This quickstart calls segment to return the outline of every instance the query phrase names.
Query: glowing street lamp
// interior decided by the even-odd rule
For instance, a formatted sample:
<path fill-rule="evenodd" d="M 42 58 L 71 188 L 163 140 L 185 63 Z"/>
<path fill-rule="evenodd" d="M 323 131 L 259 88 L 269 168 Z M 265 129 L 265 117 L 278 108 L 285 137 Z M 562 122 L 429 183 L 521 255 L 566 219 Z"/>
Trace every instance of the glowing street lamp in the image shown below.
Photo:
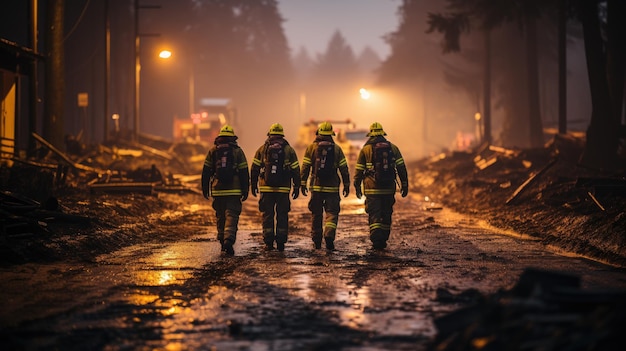
<path fill-rule="evenodd" d="M 193 66 L 189 63 L 188 91 L 188 95 L 189 99 L 188 104 L 188 110 L 189 108 L 188 116 L 194 120 L 194 124 L 199 124 L 201 119 L 193 119 L 201 115 L 194 113 L 195 91 L 195 86 Z M 163 50 L 159 52 L 159 57 L 162 59 L 170 59 L 174 53 L 168 50 Z M 196 132 L 199 133 L 199 131 Z M 199 137 L 199 135 L 196 136 Z"/>
<path fill-rule="evenodd" d="M 367 100 L 371 97 L 371 93 L 366 89 L 365 88 L 361 88 L 359 91 L 362 100 Z"/>
<path fill-rule="evenodd" d="M 480 112 L 476 112 L 474 116 L 476 123 L 477 138 L 482 142 L 483 136 L 481 125 L 482 116 L 481 116 Z"/>
<path fill-rule="evenodd" d="M 172 52 L 168 50 L 162 50 L 159 54 L 158 56 L 163 59 L 168 59 L 172 56 Z"/>

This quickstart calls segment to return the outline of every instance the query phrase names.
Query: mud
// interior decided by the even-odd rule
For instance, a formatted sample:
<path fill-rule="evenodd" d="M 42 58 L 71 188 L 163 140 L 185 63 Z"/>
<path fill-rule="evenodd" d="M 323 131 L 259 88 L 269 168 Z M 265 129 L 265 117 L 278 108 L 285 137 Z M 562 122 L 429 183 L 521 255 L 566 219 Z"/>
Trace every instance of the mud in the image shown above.
<path fill-rule="evenodd" d="M 167 195 L 145 198 L 145 203 L 128 202 L 123 196 L 111 196 L 98 203 L 86 203 L 84 211 L 111 212 L 89 226 L 57 238 L 64 250 L 47 243 L 39 251 L 48 253 L 47 259 L 7 264 L 0 268 L 0 336 L 6 349 L 23 350 L 39 349 L 168 350 L 292 350 L 296 349 L 321 350 L 415 350 L 426 349 L 437 332 L 433 320 L 470 303 L 476 296 L 511 288 L 526 267 L 564 271 L 580 276 L 585 289 L 626 289 L 626 271 L 547 246 L 535 237 L 493 228 L 473 216 L 454 213 L 441 204 L 424 201 L 424 194 L 412 194 L 409 198 L 397 200 L 389 248 L 382 252 L 371 250 L 362 201 L 352 196 L 343 200 L 335 251 L 314 250 L 308 232 L 307 197 L 292 202 L 290 238 L 283 253 L 262 251 L 260 220 L 255 197 L 245 202 L 234 257 L 222 256 L 215 238 L 214 219 L 209 202 L 198 196 Z"/>

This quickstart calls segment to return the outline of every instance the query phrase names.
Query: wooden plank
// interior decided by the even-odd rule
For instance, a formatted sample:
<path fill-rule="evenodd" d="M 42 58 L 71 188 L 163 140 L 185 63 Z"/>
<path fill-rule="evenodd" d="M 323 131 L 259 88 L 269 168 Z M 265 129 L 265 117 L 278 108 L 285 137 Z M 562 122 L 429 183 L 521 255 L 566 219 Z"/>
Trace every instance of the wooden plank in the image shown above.
<path fill-rule="evenodd" d="M 539 176 L 545 172 L 545 171 L 551 167 L 557 162 L 557 158 L 555 158 L 540 170 L 537 172 L 533 174 L 523 183 L 519 186 L 511 196 L 507 199 L 505 203 L 508 204 L 517 199 L 522 192 Z"/>
<path fill-rule="evenodd" d="M 106 171 L 101 170 L 80 164 L 75 162 L 69 158 L 66 154 L 59 150 L 35 132 L 30 133 L 34 138 L 51 151 L 63 159 L 67 164 L 76 169 L 88 172 L 99 173 L 106 173 Z"/>
<path fill-rule="evenodd" d="M 587 194 L 601 211 L 605 211 L 605 209 L 597 199 L 592 193 L 588 191 Z"/>

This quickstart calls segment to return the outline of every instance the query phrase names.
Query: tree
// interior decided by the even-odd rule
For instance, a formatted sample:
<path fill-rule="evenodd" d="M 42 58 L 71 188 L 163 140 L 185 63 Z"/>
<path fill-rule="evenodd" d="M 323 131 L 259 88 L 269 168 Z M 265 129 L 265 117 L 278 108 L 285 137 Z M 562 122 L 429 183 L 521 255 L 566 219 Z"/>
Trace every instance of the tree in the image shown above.
<path fill-rule="evenodd" d="M 423 67 L 431 66 L 431 63 L 437 59 L 433 57 L 433 53 L 430 47 L 426 45 L 423 41 L 417 40 L 418 35 L 422 34 L 425 30 L 424 25 L 418 15 L 424 11 L 425 4 L 417 0 L 403 0 L 403 4 L 399 7 L 400 23 L 399 27 L 395 32 L 388 34 L 385 38 L 386 42 L 391 46 L 392 53 L 382 64 L 379 71 L 379 83 L 384 85 L 389 84 L 401 84 L 413 82 L 424 78 L 431 71 L 422 69 Z"/>
<path fill-rule="evenodd" d="M 356 60 L 358 67 L 366 77 L 374 74 L 376 69 L 380 66 L 381 60 L 377 53 L 369 47 L 365 47 L 363 51 L 359 54 Z M 368 81 L 371 79 L 365 79 Z"/>
<path fill-rule="evenodd" d="M 325 52 L 318 54 L 311 71 L 311 75 L 306 84 L 306 98 L 307 104 L 306 112 L 307 116 L 317 119 L 347 119 L 354 113 L 354 108 L 349 103 L 357 93 L 359 82 L 359 74 L 358 65 L 352 48 L 346 41 L 341 32 L 336 30 L 329 40 Z"/>
<path fill-rule="evenodd" d="M 578 15 L 583 27 L 583 31 L 592 104 L 591 122 L 587 130 L 587 139 L 585 149 L 581 159 L 581 164 L 590 167 L 609 170 L 617 168 L 620 128 L 624 137 L 624 127 L 620 126 L 623 112 L 626 56 L 626 23 L 623 19 L 626 14 L 626 3 L 621 0 L 610 0 L 603 2 L 592 0 L 576 0 L 574 9 Z"/>
<path fill-rule="evenodd" d="M 193 26 L 186 32 L 189 51 L 197 53 L 199 66 L 203 67 L 205 80 L 213 83 L 205 88 L 209 90 L 218 85 L 225 90 L 238 90 L 243 86 L 249 86 L 251 91 L 258 91 L 257 87 L 267 85 L 280 86 L 279 80 L 293 78 L 287 41 L 282 29 L 282 19 L 278 13 L 276 0 L 247 1 L 243 0 L 199 0 L 193 2 Z"/>
<path fill-rule="evenodd" d="M 358 70 L 357 69 L 356 59 L 353 50 L 347 43 L 342 34 L 337 29 L 332 36 L 327 46 L 326 51 L 322 54 L 318 55 L 314 70 L 319 79 L 336 79 L 340 77 L 350 79 L 354 78 Z"/>
<path fill-rule="evenodd" d="M 444 34 L 443 52 L 453 52 L 460 51 L 460 37 L 462 33 L 468 33 L 473 28 L 477 28 L 485 32 L 486 39 L 490 31 L 507 23 L 516 22 L 523 28 L 525 33 L 528 98 L 528 123 L 530 127 L 530 144 L 536 147 L 543 144 L 543 131 L 539 98 L 539 70 L 537 46 L 536 20 L 550 3 L 534 0 L 486 1 L 482 0 L 447 0 L 450 12 L 445 14 L 433 13 L 429 14 L 429 32 L 437 31 Z M 485 113 L 485 138 L 490 141 L 490 120 L 489 115 Z M 490 76 L 491 66 L 485 65 L 484 87 L 488 87 L 490 83 Z M 489 98 L 485 96 L 484 107 L 486 111 L 491 104 Z M 492 53 L 485 51 L 486 61 Z M 490 94 L 487 88 L 484 94 Z"/>

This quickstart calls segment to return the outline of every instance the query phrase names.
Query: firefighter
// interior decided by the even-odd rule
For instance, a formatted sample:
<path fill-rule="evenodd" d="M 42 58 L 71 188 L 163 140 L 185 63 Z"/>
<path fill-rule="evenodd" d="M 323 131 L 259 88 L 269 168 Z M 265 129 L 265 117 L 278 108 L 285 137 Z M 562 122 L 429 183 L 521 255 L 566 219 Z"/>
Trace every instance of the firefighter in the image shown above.
<path fill-rule="evenodd" d="M 214 141 L 214 145 L 206 155 L 201 179 L 203 194 L 206 199 L 213 197 L 212 206 L 216 213 L 217 225 L 217 238 L 221 245 L 221 250 L 230 256 L 234 255 L 233 245 L 235 244 L 239 218 L 242 210 L 242 202 L 247 199 L 249 192 L 249 168 L 244 152 L 237 143 L 237 138 L 231 125 L 224 125 Z"/>
<path fill-rule="evenodd" d="M 326 249 L 333 251 L 340 208 L 339 184 L 343 182 L 343 196 L 348 197 L 350 185 L 347 161 L 341 147 L 335 144 L 332 136 L 336 135 L 330 122 L 322 122 L 318 127 L 315 140 L 307 148 L 302 161 L 301 180 L 301 190 L 303 197 L 308 195 L 307 181 L 310 173 L 310 184 L 311 196 L 308 207 L 312 214 L 311 235 L 315 249 L 321 249 L 322 238 L 324 238 Z M 338 175 L 338 169 L 341 174 L 341 181 Z M 324 219 L 324 210 L 326 214 Z"/>
<path fill-rule="evenodd" d="M 398 147 L 387 140 L 385 131 L 380 123 L 374 121 L 371 125 L 367 135 L 368 139 L 359 153 L 355 167 L 354 183 L 356 195 L 359 199 L 365 194 L 365 210 L 368 215 L 370 238 L 374 249 L 379 250 L 386 248 L 390 233 L 393 208 L 395 197 L 397 176 L 400 180 L 401 196 L 405 198 L 408 194 L 408 177 L 405 163 Z M 361 187 L 363 183 L 363 191 Z"/>
<path fill-rule="evenodd" d="M 251 168 L 251 192 L 254 197 L 260 192 L 259 209 L 262 213 L 263 238 L 265 245 L 265 250 L 274 250 L 274 240 L 278 251 L 283 251 L 288 238 L 288 214 L 290 210 L 290 201 L 289 194 L 293 185 L 292 199 L 297 199 L 300 193 L 300 168 L 296 153 L 284 137 L 283 125 L 274 122 L 269 129 L 265 143 L 259 147 L 255 154 Z"/>

